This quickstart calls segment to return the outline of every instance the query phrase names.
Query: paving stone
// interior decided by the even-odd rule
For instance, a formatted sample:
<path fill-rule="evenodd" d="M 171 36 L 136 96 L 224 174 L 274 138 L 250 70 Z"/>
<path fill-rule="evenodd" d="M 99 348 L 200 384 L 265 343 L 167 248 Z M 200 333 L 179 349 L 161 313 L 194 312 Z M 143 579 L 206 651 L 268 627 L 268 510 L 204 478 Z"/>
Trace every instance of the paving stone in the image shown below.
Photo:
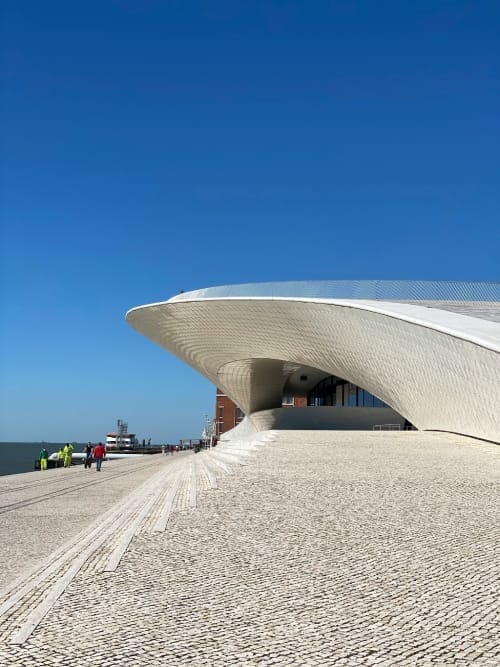
<path fill-rule="evenodd" d="M 200 473 L 195 509 L 189 506 L 189 483 L 183 482 L 165 533 L 138 531 L 115 572 L 102 574 L 82 569 L 26 642 L 18 647 L 0 642 L 0 665 L 104 667 L 108 665 L 347 665 L 379 665 L 409 667 L 491 666 L 500 663 L 497 630 L 498 609 L 497 584 L 498 507 L 493 501 L 499 487 L 498 447 L 448 434 L 340 432 L 274 432 L 242 465 L 231 462 L 231 476 L 218 467 L 218 489 L 211 489 L 204 466 L 194 466 Z"/>

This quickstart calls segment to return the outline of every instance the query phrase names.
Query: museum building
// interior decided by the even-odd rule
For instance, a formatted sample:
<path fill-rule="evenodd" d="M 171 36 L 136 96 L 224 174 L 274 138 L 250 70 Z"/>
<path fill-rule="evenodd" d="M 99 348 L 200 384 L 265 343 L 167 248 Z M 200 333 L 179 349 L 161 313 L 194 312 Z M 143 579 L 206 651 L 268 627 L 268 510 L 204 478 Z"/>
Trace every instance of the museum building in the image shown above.
<path fill-rule="evenodd" d="M 182 293 L 164 301 L 134 308 L 126 314 L 131 326 L 203 374 L 217 387 L 216 418 L 218 433 L 230 438 L 275 428 L 346 429 L 370 429 L 386 425 L 453 432 L 500 443 L 500 283 L 413 281 L 313 281 L 305 282 L 259 283 L 213 287 Z"/>

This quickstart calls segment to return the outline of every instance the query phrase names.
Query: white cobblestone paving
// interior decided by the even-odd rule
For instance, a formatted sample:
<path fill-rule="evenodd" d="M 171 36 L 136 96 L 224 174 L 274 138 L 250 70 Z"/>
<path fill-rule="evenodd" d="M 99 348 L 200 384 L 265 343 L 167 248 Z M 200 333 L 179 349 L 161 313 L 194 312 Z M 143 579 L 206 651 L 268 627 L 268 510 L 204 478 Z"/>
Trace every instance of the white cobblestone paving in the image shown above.
<path fill-rule="evenodd" d="M 152 461 L 146 464 L 153 475 L 133 492 L 127 495 L 120 504 L 112 506 L 108 511 L 98 515 L 98 519 L 74 539 L 69 540 L 47 560 L 40 562 L 38 570 L 21 578 L 20 582 L 13 582 L 0 593 L 0 639 L 12 643 L 21 644 L 26 640 L 50 610 L 57 599 L 64 591 L 80 570 L 91 568 L 95 563 L 105 571 L 114 572 L 131 540 L 149 513 L 154 513 L 156 504 L 161 503 L 172 476 L 182 462 L 171 462 L 168 466 L 160 459 L 158 466 Z"/>
<path fill-rule="evenodd" d="M 25 643 L 18 645 L 0 642 L 0 665 L 95 667 L 118 665 L 229 665 L 263 665 L 338 666 L 372 665 L 414 667 L 498 667 L 500 661 L 498 634 L 498 483 L 500 475 L 498 446 L 446 434 L 342 432 L 273 432 L 273 439 L 238 463 L 232 455 L 231 476 L 213 462 L 224 458 L 223 450 L 198 454 L 217 475 L 217 489 L 209 489 L 205 467 L 197 463 L 197 508 L 189 508 L 190 477 L 183 477 L 165 532 L 137 532 L 114 573 L 80 571 Z M 151 527 L 161 512 L 156 506 L 147 523 Z"/>
<path fill-rule="evenodd" d="M 164 461 L 158 456 L 147 456 L 142 459 L 105 462 L 101 473 L 97 473 L 94 466 L 91 470 L 85 470 L 81 465 L 66 469 L 55 469 L 0 477 L 0 534 L 2 541 L 0 552 L 0 590 L 8 585 L 24 571 L 35 568 L 39 571 L 41 562 L 69 539 L 77 537 L 81 530 L 92 523 L 96 517 L 113 504 L 122 502 L 123 498 L 157 471 L 159 465 L 170 465 L 172 460 Z M 177 454 L 172 459 L 182 458 L 184 454 Z"/>

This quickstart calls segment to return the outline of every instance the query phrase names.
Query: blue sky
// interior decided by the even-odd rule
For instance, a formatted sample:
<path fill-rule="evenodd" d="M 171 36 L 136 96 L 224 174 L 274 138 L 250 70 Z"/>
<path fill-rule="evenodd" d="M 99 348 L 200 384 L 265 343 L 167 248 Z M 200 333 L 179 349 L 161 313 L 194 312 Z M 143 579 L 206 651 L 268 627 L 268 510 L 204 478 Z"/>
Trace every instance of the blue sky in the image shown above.
<path fill-rule="evenodd" d="M 500 5 L 494 0 L 349 1 L 109 0 L 68 2 L 8 0 L 2 4 L 1 62 L 1 315 L 0 440 L 100 440 L 123 417 L 140 438 L 173 442 L 182 437 L 200 437 L 204 413 L 214 413 L 215 388 L 197 373 L 130 329 L 123 318 L 130 307 L 167 299 L 182 290 L 247 281 L 367 278 L 499 280 L 499 58 Z"/>

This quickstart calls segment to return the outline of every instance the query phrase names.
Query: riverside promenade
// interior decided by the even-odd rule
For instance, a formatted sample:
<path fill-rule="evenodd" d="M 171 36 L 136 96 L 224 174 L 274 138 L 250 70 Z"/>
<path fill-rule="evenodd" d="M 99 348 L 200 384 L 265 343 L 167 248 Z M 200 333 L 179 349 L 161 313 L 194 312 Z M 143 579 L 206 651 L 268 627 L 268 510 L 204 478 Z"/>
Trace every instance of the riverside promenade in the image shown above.
<path fill-rule="evenodd" d="M 102 473 L 77 467 L 0 478 L 0 665 L 90 667 L 118 665 L 144 666 L 253 665 L 344 666 L 371 665 L 421 667 L 500 666 L 498 575 L 500 449 L 495 445 L 454 435 L 411 432 L 358 432 L 270 431 L 255 438 L 197 454 L 191 452 L 104 464 Z"/>

